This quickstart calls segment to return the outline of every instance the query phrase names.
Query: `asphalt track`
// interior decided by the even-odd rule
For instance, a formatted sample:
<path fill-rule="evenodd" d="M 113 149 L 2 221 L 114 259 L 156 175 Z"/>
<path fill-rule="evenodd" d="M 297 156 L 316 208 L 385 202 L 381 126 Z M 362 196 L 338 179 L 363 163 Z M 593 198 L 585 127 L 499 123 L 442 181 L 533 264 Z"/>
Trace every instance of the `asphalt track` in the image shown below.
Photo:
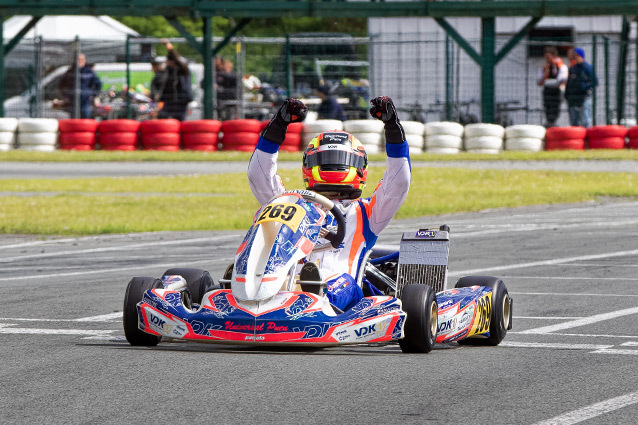
<path fill-rule="evenodd" d="M 595 203 L 535 207 L 394 221 L 383 233 L 379 243 L 398 243 L 402 230 L 449 224 L 452 230 L 450 277 L 452 285 L 460 275 L 487 274 L 503 277 L 514 300 L 514 328 L 499 347 L 438 346 L 428 355 L 403 355 L 397 345 L 368 345 L 311 351 L 263 349 L 163 341 L 157 348 L 133 348 L 124 341 L 121 320 L 122 303 L 127 282 L 134 275 L 159 276 L 167 268 L 178 265 L 205 268 L 218 278 L 240 242 L 242 232 L 157 233 L 49 239 L 27 236 L 0 236 L 0 383 L 0 423 L 227 423 L 530 424 L 634 424 L 638 415 L 638 265 L 637 202 L 606 201 Z"/>

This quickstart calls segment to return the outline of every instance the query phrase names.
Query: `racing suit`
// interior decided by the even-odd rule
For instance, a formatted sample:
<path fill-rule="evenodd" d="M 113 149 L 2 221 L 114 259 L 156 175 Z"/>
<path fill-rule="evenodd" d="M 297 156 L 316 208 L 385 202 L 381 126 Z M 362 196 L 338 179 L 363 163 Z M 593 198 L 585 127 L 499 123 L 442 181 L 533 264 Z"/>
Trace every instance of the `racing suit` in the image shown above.
<path fill-rule="evenodd" d="M 371 197 L 357 200 L 333 200 L 344 215 L 346 225 L 344 242 L 337 248 L 310 254 L 308 260 L 316 263 L 320 270 L 322 280 L 327 281 L 327 296 L 332 304 L 343 310 L 351 307 L 363 297 L 362 289 L 357 285 L 355 280 L 364 255 L 375 243 L 379 234 L 385 228 L 406 199 L 410 185 L 411 173 L 408 143 L 404 140 L 401 144 L 386 144 L 387 159 L 384 176 Z M 261 137 L 248 165 L 248 175 L 250 188 L 260 204 L 264 205 L 273 197 L 286 191 L 280 178 L 277 174 L 277 161 L 279 145 Z M 330 223 L 327 219 L 324 226 Z"/>

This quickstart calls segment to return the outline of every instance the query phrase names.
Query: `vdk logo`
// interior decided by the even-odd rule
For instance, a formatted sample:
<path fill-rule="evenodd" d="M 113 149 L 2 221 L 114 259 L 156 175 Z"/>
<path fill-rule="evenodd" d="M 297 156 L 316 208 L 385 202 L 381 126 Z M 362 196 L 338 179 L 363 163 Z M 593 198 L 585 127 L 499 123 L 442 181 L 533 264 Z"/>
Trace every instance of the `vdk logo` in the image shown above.
<path fill-rule="evenodd" d="M 421 238 L 432 238 L 436 236 L 436 230 L 420 230 L 416 232 L 416 237 Z"/>
<path fill-rule="evenodd" d="M 387 320 L 383 322 L 377 323 L 360 328 L 355 330 L 356 337 L 360 337 L 379 332 L 383 332 L 387 330 L 388 325 Z"/>

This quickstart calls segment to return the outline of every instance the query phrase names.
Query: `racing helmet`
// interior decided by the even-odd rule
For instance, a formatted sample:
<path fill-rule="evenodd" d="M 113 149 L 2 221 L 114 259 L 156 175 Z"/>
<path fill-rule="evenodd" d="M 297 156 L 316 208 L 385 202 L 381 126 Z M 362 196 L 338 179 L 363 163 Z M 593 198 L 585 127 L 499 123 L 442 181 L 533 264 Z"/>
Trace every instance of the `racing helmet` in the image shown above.
<path fill-rule="evenodd" d="M 351 134 L 341 131 L 331 131 L 318 134 L 309 144 L 304 153 L 302 171 L 306 189 L 321 193 L 329 197 L 347 199 L 356 199 L 360 197 L 366 182 L 368 161 L 366 152 L 360 141 Z"/>

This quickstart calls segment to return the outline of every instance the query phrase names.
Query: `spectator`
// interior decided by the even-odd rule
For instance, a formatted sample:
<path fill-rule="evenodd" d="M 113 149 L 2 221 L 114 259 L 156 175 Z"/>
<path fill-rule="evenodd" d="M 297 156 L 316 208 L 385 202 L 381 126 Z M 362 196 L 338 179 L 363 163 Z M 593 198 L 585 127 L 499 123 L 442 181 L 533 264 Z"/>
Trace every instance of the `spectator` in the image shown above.
<path fill-rule="evenodd" d="M 216 78 L 217 100 L 233 100 L 237 98 L 237 83 L 238 79 L 234 71 L 234 66 L 233 62 L 225 58 L 220 58 L 215 61 L 216 71 Z"/>
<path fill-rule="evenodd" d="M 93 70 L 93 66 L 86 63 L 86 58 L 84 54 L 79 54 L 77 58 L 77 66 L 79 70 L 79 75 L 80 89 L 79 94 L 80 118 L 91 118 L 92 113 L 91 109 L 95 102 L 100 92 L 102 84 L 99 78 Z M 75 86 L 75 72 L 76 66 L 72 65 L 62 77 L 59 84 L 59 88 L 64 98 L 64 105 L 66 110 L 74 117 L 74 102 L 76 93 Z"/>
<path fill-rule="evenodd" d="M 598 82 L 594 74 L 592 66 L 584 60 L 585 54 L 582 48 L 569 49 L 568 58 L 572 64 L 569 70 L 569 76 L 566 86 L 565 95 L 568 105 L 570 124 L 573 126 L 582 126 L 588 129 L 592 124 L 592 93 Z"/>
<path fill-rule="evenodd" d="M 153 57 L 151 61 L 152 69 L 154 73 L 150 88 L 150 96 L 154 102 L 159 102 L 160 98 L 161 98 L 164 86 L 165 86 L 167 74 L 165 68 L 164 60 L 158 57 Z"/>
<path fill-rule="evenodd" d="M 158 112 L 158 117 L 163 119 L 172 118 L 182 121 L 185 119 L 188 103 L 193 100 L 191 82 L 191 76 L 188 66 L 169 41 L 165 41 L 168 52 L 166 58 L 164 83 L 161 87 L 161 93 L 159 100 L 164 103 L 162 109 Z"/>
<path fill-rule="evenodd" d="M 568 69 L 559 56 L 558 51 L 556 47 L 545 47 L 545 63 L 539 72 L 538 85 L 543 87 L 543 102 L 546 118 L 545 127 L 549 128 L 555 126 L 560 113 L 560 107 L 562 92 L 564 91 L 568 75 Z"/>
<path fill-rule="evenodd" d="M 345 121 L 346 117 L 343 108 L 331 94 L 331 90 L 330 86 L 324 84 L 319 86 L 317 89 L 317 96 L 322 100 L 317 110 L 319 119 L 333 119 Z"/>

